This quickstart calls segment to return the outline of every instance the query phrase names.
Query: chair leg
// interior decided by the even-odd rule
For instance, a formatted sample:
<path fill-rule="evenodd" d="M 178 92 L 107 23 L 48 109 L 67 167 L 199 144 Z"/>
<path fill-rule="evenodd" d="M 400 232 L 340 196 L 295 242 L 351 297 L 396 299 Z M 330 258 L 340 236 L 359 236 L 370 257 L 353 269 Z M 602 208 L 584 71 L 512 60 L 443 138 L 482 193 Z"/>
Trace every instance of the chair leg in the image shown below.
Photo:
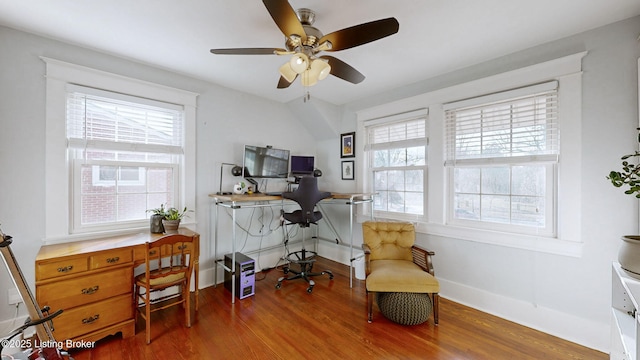
<path fill-rule="evenodd" d="M 151 317 L 150 296 L 150 290 L 147 286 L 145 293 L 145 312 L 146 322 L 145 326 L 146 340 L 147 344 L 150 344 L 151 340 Z"/>
<path fill-rule="evenodd" d="M 133 308 L 134 320 L 134 324 L 137 324 L 138 318 L 138 314 L 139 310 L 138 306 L 139 296 L 139 290 L 140 292 L 139 286 L 138 286 L 134 284 L 134 288 L 135 288 L 133 296 L 133 302 L 132 304 Z"/>
<path fill-rule="evenodd" d="M 368 318 L 368 323 L 372 323 L 372 317 L 373 299 L 373 292 L 371 292 L 367 291 L 367 300 Z"/>
<path fill-rule="evenodd" d="M 438 325 L 439 319 L 439 295 L 438 293 L 434 293 L 432 294 L 433 300 L 434 322 L 435 325 Z"/>
<path fill-rule="evenodd" d="M 190 306 L 190 285 L 187 281 L 187 283 L 183 285 L 184 290 L 183 291 L 183 298 L 185 306 L 185 311 L 186 325 L 189 329 L 191 326 L 191 322 L 190 313 L 191 315 Z"/>

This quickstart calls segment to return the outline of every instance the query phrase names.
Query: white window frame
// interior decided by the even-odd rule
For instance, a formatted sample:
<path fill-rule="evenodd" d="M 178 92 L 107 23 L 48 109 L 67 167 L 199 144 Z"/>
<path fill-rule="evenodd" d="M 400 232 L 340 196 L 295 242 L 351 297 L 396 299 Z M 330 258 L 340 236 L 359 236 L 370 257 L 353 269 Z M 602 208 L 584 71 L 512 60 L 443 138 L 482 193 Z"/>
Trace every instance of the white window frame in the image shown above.
<path fill-rule="evenodd" d="M 184 108 L 184 162 L 179 171 L 180 202 L 177 206 L 196 210 L 195 163 L 195 139 L 197 94 L 187 91 L 123 76 L 45 57 L 41 57 L 46 66 L 46 156 L 45 175 L 47 179 L 45 187 L 45 244 L 74 241 L 114 234 L 136 232 L 142 229 L 148 229 L 148 225 L 141 227 L 122 228 L 117 230 L 102 230 L 79 234 L 72 234 L 73 221 L 70 210 L 73 205 L 73 183 L 70 175 L 73 171 L 73 165 L 67 160 L 66 117 L 66 99 L 68 86 L 77 85 L 179 105 Z M 196 218 L 195 213 L 187 219 L 186 224 L 192 223 Z"/>
<path fill-rule="evenodd" d="M 425 137 L 420 144 L 425 146 L 425 164 L 421 166 L 391 167 L 379 168 L 373 168 L 372 163 L 373 160 L 371 152 L 366 158 L 366 164 L 367 178 L 371 180 L 367 184 L 366 192 L 370 192 L 375 191 L 373 177 L 375 171 L 380 169 L 404 171 L 418 169 L 423 171 L 423 208 L 423 215 L 388 211 L 374 210 L 374 216 L 382 218 L 412 221 L 426 221 L 427 217 L 427 206 L 428 162 L 428 110 L 423 108 L 400 114 L 396 114 L 368 120 L 364 122 L 365 129 L 375 126 L 386 125 L 390 125 L 394 123 L 399 123 L 412 120 L 423 119 L 425 123 Z M 417 143 L 417 139 L 401 141 L 408 147 Z M 365 150 L 372 150 L 372 145 L 368 143 L 368 138 L 365 144 Z M 368 130 L 365 130 L 365 134 L 368 134 Z"/>
<path fill-rule="evenodd" d="M 588 52 L 581 52 L 533 65 L 429 92 L 356 111 L 357 131 L 364 134 L 364 121 L 417 108 L 425 107 L 429 109 L 428 132 L 429 136 L 428 165 L 429 171 L 427 215 L 427 222 L 416 222 L 416 228 L 418 232 L 445 238 L 453 238 L 483 243 L 568 256 L 581 256 L 582 250 L 581 223 L 581 213 L 575 209 L 582 209 L 581 185 L 571 180 L 582 175 L 581 133 L 582 83 L 582 59 Z M 444 165 L 444 115 L 443 104 L 458 100 L 496 92 L 556 79 L 559 83 L 559 129 L 562 135 L 558 170 L 557 233 L 555 237 L 515 234 L 495 229 L 481 229 L 459 226 L 447 223 L 446 205 L 448 189 L 446 169 Z M 357 184 L 359 189 L 367 190 L 366 168 L 362 167 L 359 171 L 361 180 Z M 356 149 L 356 156 L 364 156 L 364 149 Z M 359 220 L 369 219 L 363 215 Z"/>
<path fill-rule="evenodd" d="M 445 164 L 447 166 L 448 190 L 446 222 L 449 224 L 467 227 L 515 233 L 552 237 L 556 235 L 557 171 L 556 167 L 558 160 L 558 120 L 556 112 L 545 131 L 548 138 L 545 142 L 546 148 L 534 154 L 522 155 L 517 153 L 499 154 L 482 154 L 481 146 L 475 149 L 474 153 L 462 159 L 456 159 L 456 144 L 455 133 L 451 128 L 447 129 L 446 139 L 447 157 Z M 455 217 L 455 168 L 479 168 L 477 169 L 514 166 L 541 166 L 545 168 L 545 193 L 544 199 L 545 209 L 544 226 L 519 225 L 508 223 L 495 222 L 479 219 L 472 220 Z M 490 108 L 497 103 L 508 102 L 537 94 L 555 92 L 552 105 L 557 111 L 557 80 L 540 84 L 534 84 L 516 89 L 507 90 L 499 93 L 484 95 L 443 105 L 445 112 L 461 109 L 486 105 Z M 449 127 L 457 126 L 453 117 L 446 120 Z M 478 196 L 483 192 L 478 188 Z M 545 95 L 545 100 L 550 99 Z"/>

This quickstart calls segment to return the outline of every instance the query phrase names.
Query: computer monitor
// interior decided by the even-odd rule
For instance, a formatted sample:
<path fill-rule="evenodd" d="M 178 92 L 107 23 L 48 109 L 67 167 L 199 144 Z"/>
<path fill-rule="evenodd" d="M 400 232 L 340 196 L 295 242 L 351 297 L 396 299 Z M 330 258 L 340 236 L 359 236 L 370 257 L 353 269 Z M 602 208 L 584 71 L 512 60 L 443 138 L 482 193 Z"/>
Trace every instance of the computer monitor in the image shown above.
<path fill-rule="evenodd" d="M 298 176 L 309 175 L 313 174 L 314 170 L 314 156 L 301 156 L 291 155 L 291 176 Z"/>
<path fill-rule="evenodd" d="M 244 173 L 244 178 L 287 178 L 289 165 L 289 150 L 277 149 L 268 146 L 264 147 L 245 145 L 243 165 Z"/>

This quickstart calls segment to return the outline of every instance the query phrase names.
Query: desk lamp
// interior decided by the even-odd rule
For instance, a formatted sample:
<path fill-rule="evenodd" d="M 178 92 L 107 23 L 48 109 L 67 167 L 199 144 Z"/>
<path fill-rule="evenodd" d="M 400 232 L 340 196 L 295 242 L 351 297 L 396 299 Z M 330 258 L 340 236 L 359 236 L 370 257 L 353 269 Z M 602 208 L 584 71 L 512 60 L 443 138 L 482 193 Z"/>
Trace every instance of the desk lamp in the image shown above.
<path fill-rule="evenodd" d="M 231 192 L 224 192 L 223 193 L 222 188 L 223 170 L 225 165 L 228 166 L 233 166 L 231 170 L 232 175 L 234 176 L 238 176 L 242 175 L 242 167 L 232 163 L 221 163 L 220 172 L 219 192 L 216 193 L 219 195 L 229 195 L 233 193 Z"/>

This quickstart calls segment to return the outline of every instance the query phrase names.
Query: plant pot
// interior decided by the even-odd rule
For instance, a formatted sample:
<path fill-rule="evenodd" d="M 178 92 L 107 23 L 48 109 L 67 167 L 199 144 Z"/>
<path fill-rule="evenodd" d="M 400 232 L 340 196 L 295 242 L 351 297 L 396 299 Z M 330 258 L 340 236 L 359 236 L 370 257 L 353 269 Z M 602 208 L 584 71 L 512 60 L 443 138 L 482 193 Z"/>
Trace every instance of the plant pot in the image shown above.
<path fill-rule="evenodd" d="M 159 214 L 155 214 L 150 217 L 150 232 L 153 233 L 164 233 L 164 229 L 162 221 L 164 216 Z"/>
<path fill-rule="evenodd" d="M 633 277 L 640 279 L 640 235 L 627 235 L 621 237 L 622 241 L 618 254 L 618 260 L 623 270 Z"/>
<path fill-rule="evenodd" d="M 180 223 L 180 220 L 170 220 L 164 219 L 163 218 L 162 223 L 164 227 L 165 233 L 177 233 L 178 228 Z"/>

